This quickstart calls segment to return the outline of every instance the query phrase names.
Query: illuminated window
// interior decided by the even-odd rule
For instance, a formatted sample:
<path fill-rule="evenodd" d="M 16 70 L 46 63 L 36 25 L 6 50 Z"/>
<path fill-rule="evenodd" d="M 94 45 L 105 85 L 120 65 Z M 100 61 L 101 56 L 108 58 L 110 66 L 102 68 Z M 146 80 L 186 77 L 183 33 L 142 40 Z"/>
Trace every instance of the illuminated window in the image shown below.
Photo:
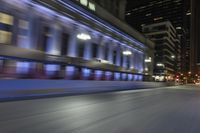
<path fill-rule="evenodd" d="M 127 15 L 131 15 L 131 13 L 129 11 L 126 15 L 129 16 Z"/>
<path fill-rule="evenodd" d="M 160 20 L 164 18 L 162 17 L 156 17 L 158 18 L 154 18 L 154 21 Z"/>
<path fill-rule="evenodd" d="M 0 43 L 6 44 L 10 44 L 11 38 L 11 34 L 12 36 L 11 32 L 7 32 L 7 31 L 0 30 Z"/>
<path fill-rule="evenodd" d="M 80 0 L 80 3 L 85 6 L 89 5 L 88 4 L 88 0 Z"/>
<path fill-rule="evenodd" d="M 95 4 L 90 2 L 89 3 L 89 9 L 90 9 L 94 11 L 97 10 L 95 8 Z"/>
<path fill-rule="evenodd" d="M 13 17 L 10 15 L 0 12 L 0 23 L 11 25 L 13 25 Z"/>
<path fill-rule="evenodd" d="M 153 14 L 149 13 L 144 16 L 151 16 Z"/>

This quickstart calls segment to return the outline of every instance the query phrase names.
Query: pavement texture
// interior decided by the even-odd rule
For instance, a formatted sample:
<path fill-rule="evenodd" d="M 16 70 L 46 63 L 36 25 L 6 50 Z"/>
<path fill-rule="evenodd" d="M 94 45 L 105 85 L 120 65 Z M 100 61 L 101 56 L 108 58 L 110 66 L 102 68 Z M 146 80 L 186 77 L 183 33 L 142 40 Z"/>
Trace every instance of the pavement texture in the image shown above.
<path fill-rule="evenodd" d="M 128 91 L 104 93 L 100 94 L 85 95 L 48 98 L 27 100 L 4 102 L 0 102 L 0 133 L 200 133 L 200 86 L 196 85 L 187 85 L 185 86 L 179 86 L 151 89 Z"/>

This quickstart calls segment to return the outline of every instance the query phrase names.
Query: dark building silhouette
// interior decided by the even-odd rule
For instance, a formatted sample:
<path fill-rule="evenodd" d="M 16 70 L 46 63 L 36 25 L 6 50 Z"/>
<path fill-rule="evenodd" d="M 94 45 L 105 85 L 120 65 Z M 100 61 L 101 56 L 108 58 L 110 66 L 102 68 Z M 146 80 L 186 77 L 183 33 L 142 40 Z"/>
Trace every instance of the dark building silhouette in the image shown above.
<path fill-rule="evenodd" d="M 92 0 L 101 6 L 109 12 L 111 13 L 115 16 L 122 20 L 124 20 L 125 16 L 125 14 L 126 4 L 127 0 Z"/>
<path fill-rule="evenodd" d="M 154 78 L 157 82 L 158 81 L 172 80 L 176 73 L 176 72 L 180 71 L 180 41 L 181 40 L 177 39 L 176 33 L 177 34 L 175 29 L 169 20 L 164 22 L 156 23 L 148 25 L 143 26 L 143 33 L 150 39 L 155 42 L 155 47 L 154 66 Z"/>
<path fill-rule="evenodd" d="M 126 21 L 133 27 L 142 32 L 142 26 L 166 21 L 170 21 L 175 28 L 177 32 L 177 36 L 178 36 L 181 42 L 181 71 L 185 73 L 189 71 L 190 55 L 190 41 L 189 35 L 190 37 L 189 27 L 190 23 L 189 23 L 191 13 L 190 12 L 190 7 L 189 0 L 142 0 L 138 1 L 134 0 L 128 0 L 127 4 L 126 15 Z"/>
<path fill-rule="evenodd" d="M 200 22 L 200 7 L 199 9 L 200 1 L 198 0 L 191 0 L 192 17 L 191 18 L 191 63 L 190 68 L 192 73 L 195 74 L 196 74 L 199 69 L 198 67 L 200 63 L 200 24 L 199 26 Z"/>

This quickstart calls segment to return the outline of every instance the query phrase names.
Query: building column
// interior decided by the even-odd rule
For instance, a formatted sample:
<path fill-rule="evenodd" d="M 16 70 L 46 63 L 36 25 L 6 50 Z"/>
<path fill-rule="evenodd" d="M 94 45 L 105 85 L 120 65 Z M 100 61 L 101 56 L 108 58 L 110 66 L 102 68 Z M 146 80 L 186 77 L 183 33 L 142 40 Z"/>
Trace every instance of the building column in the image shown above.
<path fill-rule="evenodd" d="M 24 39 L 19 39 L 18 42 L 17 46 L 21 48 L 30 49 L 36 49 L 37 47 L 38 38 L 39 32 L 40 28 L 39 30 L 39 25 L 41 24 L 40 19 L 39 17 L 32 13 L 32 14 L 27 15 L 29 16 L 28 20 L 20 20 L 20 24 L 21 22 L 23 26 L 23 24 L 28 26 L 26 28 L 26 26 L 23 28 L 21 29 L 25 29 L 27 32 L 26 37 L 22 38 Z"/>
<path fill-rule="evenodd" d="M 130 64 L 129 68 L 130 70 L 134 70 L 134 51 L 131 51 L 132 53 L 129 58 Z M 134 80 L 134 74 L 128 74 L 128 80 L 130 81 Z"/>
<path fill-rule="evenodd" d="M 84 49 L 83 58 L 87 60 L 91 60 L 92 58 L 92 49 L 93 51 L 92 46 L 91 40 L 88 40 L 84 42 Z"/>
<path fill-rule="evenodd" d="M 98 45 L 97 58 L 99 59 L 103 59 L 104 61 L 105 57 L 105 52 L 106 48 L 105 50 L 106 41 L 108 41 L 104 38 L 102 37 L 101 36 L 99 40 L 100 44 Z M 99 80 L 103 79 L 103 74 L 105 73 L 101 70 L 95 70 L 95 80 Z"/>
<path fill-rule="evenodd" d="M 129 62 L 130 60 L 130 65 L 129 69 L 132 70 L 134 69 L 134 57 L 135 59 L 134 55 L 134 51 L 130 51 L 133 53 L 130 55 Z"/>
<path fill-rule="evenodd" d="M 105 58 L 105 51 L 106 39 L 102 37 L 101 39 L 100 37 L 100 44 L 98 45 L 97 58 L 102 59 L 104 60 Z"/>
<path fill-rule="evenodd" d="M 138 60 L 138 56 L 137 52 L 134 52 L 133 55 L 134 56 L 133 61 L 133 65 L 134 69 L 138 71 L 138 62 L 139 64 Z"/>
<path fill-rule="evenodd" d="M 134 69 L 136 72 L 137 74 L 138 72 L 138 56 L 136 51 L 133 51 L 133 65 Z M 136 74 L 135 73 L 133 79 L 134 77 L 134 81 L 137 81 L 138 79 L 138 75 Z"/>
<path fill-rule="evenodd" d="M 127 55 L 123 55 L 123 59 L 122 66 L 124 69 L 127 69 L 127 59 L 128 61 Z M 122 73 L 122 80 L 127 80 L 127 74 L 126 73 Z"/>
<path fill-rule="evenodd" d="M 79 31 L 75 26 L 73 30 L 73 32 L 72 30 L 69 38 L 67 56 L 74 57 L 78 56 L 77 55 L 77 35 L 79 32 Z"/>
<path fill-rule="evenodd" d="M 117 53 L 116 58 L 116 64 L 117 66 L 121 66 L 121 52 L 122 54 L 121 47 L 119 45 L 117 48 L 117 52 L 116 55 Z"/>
<path fill-rule="evenodd" d="M 48 44 L 47 43 L 47 48 L 46 53 L 53 55 L 60 55 L 61 51 L 61 39 L 62 27 L 60 26 L 56 23 L 52 24 L 52 27 L 50 31 L 51 35 L 51 36 L 47 42 Z"/>
<path fill-rule="evenodd" d="M 124 67 L 126 70 L 127 68 L 127 55 L 123 55 L 123 60 L 122 64 L 123 62 L 122 67 Z"/>
<path fill-rule="evenodd" d="M 36 49 L 37 47 L 38 38 L 39 32 L 39 27 L 38 27 L 40 24 L 39 17 L 38 17 L 34 14 L 32 13 L 27 16 L 29 16 L 28 21 L 26 20 L 21 20 L 21 23 L 26 23 L 27 25 L 27 32 L 26 36 L 19 38 L 18 43 L 18 47 L 28 49 Z M 33 74 L 33 71 L 34 73 L 36 67 L 36 63 L 32 62 L 17 62 L 17 73 L 20 74 Z"/>
<path fill-rule="evenodd" d="M 108 50 L 108 60 L 112 65 L 113 63 L 113 45 L 111 40 L 108 45 L 109 45 Z"/>
<path fill-rule="evenodd" d="M 79 29 L 78 31 L 77 27 L 73 27 L 73 31 L 69 31 L 71 32 L 68 43 L 68 47 L 67 56 L 72 57 L 76 57 L 78 55 L 77 52 L 77 40 L 78 42 L 77 37 L 78 32 L 79 34 Z M 65 70 L 65 74 L 67 79 L 73 79 L 75 76 L 77 71 L 75 66 L 66 66 Z"/>
<path fill-rule="evenodd" d="M 116 66 L 119 66 L 120 68 L 121 64 L 121 51 L 122 53 L 121 48 L 120 46 L 117 46 L 116 53 Z M 114 75 L 114 79 L 116 80 L 120 80 L 121 79 L 121 75 L 120 72 L 115 72 Z"/>
<path fill-rule="evenodd" d="M 56 55 L 60 55 L 61 53 L 61 39 L 62 27 L 57 24 L 58 23 L 53 23 L 50 32 L 51 35 L 47 42 L 47 47 L 46 52 L 47 54 Z M 59 64 L 47 64 L 46 66 L 45 64 L 45 69 L 46 75 L 51 77 L 54 76 L 52 77 L 57 77 L 59 76 L 60 66 Z"/>
<path fill-rule="evenodd" d="M 111 40 L 107 45 L 109 45 L 108 48 L 108 60 L 112 65 L 113 63 L 113 44 Z M 105 75 L 106 80 L 111 80 L 113 75 L 113 73 L 109 71 L 107 71 L 106 70 Z"/>
<path fill-rule="evenodd" d="M 84 49 L 83 58 L 87 60 L 91 60 L 92 58 L 92 51 L 93 53 L 92 49 L 93 51 L 92 46 L 92 41 L 90 40 L 86 40 L 83 45 L 84 45 Z M 82 77 L 84 80 L 88 80 L 90 78 L 91 74 L 91 69 L 86 68 L 82 68 Z"/>

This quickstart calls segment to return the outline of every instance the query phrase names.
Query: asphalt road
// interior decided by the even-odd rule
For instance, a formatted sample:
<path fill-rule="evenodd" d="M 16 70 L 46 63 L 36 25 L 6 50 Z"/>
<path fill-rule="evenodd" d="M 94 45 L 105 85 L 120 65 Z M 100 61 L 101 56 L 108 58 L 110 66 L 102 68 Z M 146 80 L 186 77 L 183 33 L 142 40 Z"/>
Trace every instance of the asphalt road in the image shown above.
<path fill-rule="evenodd" d="M 0 103 L 0 133 L 200 133 L 200 87 L 191 85 L 189 86 L 183 86 L 146 90 L 119 92 L 89 95 L 73 96 L 39 99 L 7 102 Z"/>

